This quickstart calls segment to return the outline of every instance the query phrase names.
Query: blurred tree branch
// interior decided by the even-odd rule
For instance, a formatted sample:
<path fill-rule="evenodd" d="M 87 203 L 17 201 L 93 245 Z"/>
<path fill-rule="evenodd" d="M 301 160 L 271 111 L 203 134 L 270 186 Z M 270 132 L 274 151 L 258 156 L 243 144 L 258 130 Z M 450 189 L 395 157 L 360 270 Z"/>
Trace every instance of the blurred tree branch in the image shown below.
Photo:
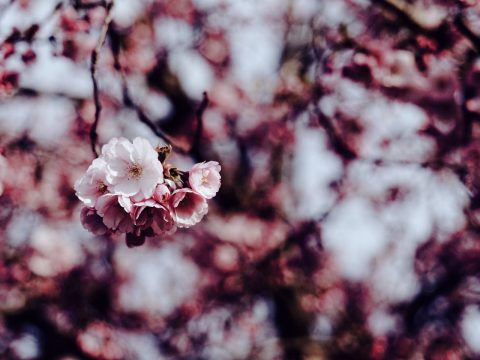
<path fill-rule="evenodd" d="M 110 0 L 103 0 L 87 2 L 84 2 L 80 0 L 73 0 L 73 7 L 76 9 L 91 9 L 97 7 L 102 7 L 107 8 L 109 5 Z"/>
<path fill-rule="evenodd" d="M 203 115 L 209 104 L 209 100 L 207 92 L 203 92 L 203 96 L 202 100 L 197 109 L 195 113 L 196 119 L 196 127 L 191 148 L 190 147 L 189 153 L 193 155 L 197 159 L 202 159 L 201 153 L 201 149 L 203 133 Z"/>
<path fill-rule="evenodd" d="M 90 132 L 90 137 L 91 149 L 95 156 L 98 156 L 97 146 L 97 142 L 98 138 L 97 129 L 100 118 L 102 108 L 99 96 L 99 91 L 97 77 L 97 64 L 100 52 L 106 37 L 113 15 L 111 11 L 114 5 L 114 0 L 110 0 L 105 3 L 106 14 L 101 31 L 100 35 L 98 39 L 97 44 L 91 55 L 91 61 L 90 72 L 93 85 L 93 95 L 95 106 L 95 114 L 94 121 L 91 127 Z"/>
<path fill-rule="evenodd" d="M 197 159 L 201 158 L 201 143 L 203 135 L 203 115 L 209 104 L 209 100 L 207 92 L 203 92 L 202 100 L 195 111 L 196 125 L 191 147 L 186 149 L 178 144 L 172 136 L 168 134 L 155 123 L 145 112 L 140 105 L 135 102 L 131 95 L 126 75 L 120 60 L 121 44 L 120 35 L 114 30 L 110 33 L 111 47 L 114 58 L 114 66 L 121 76 L 123 102 L 126 107 L 133 109 L 136 113 L 140 122 L 144 124 L 157 136 L 163 140 L 168 144 L 171 145 L 173 150 L 178 153 L 192 156 Z"/>

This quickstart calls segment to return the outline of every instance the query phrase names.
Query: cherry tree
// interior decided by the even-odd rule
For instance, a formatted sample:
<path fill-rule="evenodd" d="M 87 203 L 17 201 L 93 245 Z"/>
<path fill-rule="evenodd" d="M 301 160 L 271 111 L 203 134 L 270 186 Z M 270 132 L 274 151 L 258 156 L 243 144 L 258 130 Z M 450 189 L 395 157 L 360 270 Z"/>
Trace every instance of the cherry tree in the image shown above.
<path fill-rule="evenodd" d="M 480 176 L 480 127 L 480 4 L 467 0 L 244 0 L 0 0 L 0 358 L 14 359 L 474 359 L 480 355 L 480 239 Z"/>

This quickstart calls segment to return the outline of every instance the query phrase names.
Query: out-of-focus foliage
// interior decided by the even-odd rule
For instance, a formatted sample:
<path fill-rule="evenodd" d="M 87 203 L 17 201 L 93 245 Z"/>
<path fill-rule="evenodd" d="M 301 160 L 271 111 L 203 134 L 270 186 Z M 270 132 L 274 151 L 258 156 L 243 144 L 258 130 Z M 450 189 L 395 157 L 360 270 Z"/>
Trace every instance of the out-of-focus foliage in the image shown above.
<path fill-rule="evenodd" d="M 80 226 L 80 208 L 72 186 L 93 159 L 89 135 L 96 112 L 90 66 L 107 13 L 107 2 L 92 0 L 0 0 L 0 345 L 0 359 L 466 359 L 480 357 L 480 171 L 480 4 L 473 0 L 115 0 L 105 43 L 97 57 L 96 76 L 102 110 L 96 133 L 99 145 L 116 136 L 147 138 L 153 144 L 166 145 L 154 132 L 165 134 L 177 150 L 171 161 L 186 170 L 199 161 L 214 160 L 222 165 L 222 186 L 202 223 L 169 236 L 151 238 L 140 248 L 128 249 L 120 236 L 93 236 Z M 205 90 L 210 102 L 199 118 L 198 113 Z"/>

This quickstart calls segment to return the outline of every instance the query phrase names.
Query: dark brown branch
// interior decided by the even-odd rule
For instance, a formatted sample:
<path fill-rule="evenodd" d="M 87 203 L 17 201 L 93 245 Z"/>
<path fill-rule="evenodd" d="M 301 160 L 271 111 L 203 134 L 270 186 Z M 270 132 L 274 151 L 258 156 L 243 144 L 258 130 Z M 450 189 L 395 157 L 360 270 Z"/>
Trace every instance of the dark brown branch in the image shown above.
<path fill-rule="evenodd" d="M 478 54 L 479 51 L 480 53 L 480 37 L 474 33 L 472 31 L 465 23 L 464 18 L 460 13 L 455 16 L 453 23 L 459 32 L 470 41 L 473 45 Z"/>
<path fill-rule="evenodd" d="M 171 137 L 162 130 L 148 117 L 140 106 L 134 102 L 130 94 L 130 93 L 126 77 L 122 67 L 120 63 L 119 56 L 120 48 L 114 47 L 115 41 L 112 41 L 112 49 L 114 56 L 114 65 L 116 70 L 120 73 L 122 82 L 122 86 L 123 102 L 128 108 L 135 110 L 140 121 L 144 124 L 157 136 L 163 140 L 172 147 L 173 150 L 180 153 L 186 153 L 186 150 L 179 146 L 175 144 Z"/>
<path fill-rule="evenodd" d="M 396 14 L 401 21 L 409 28 L 416 33 L 421 33 L 427 36 L 436 38 L 441 44 L 444 37 L 443 32 L 447 26 L 447 18 L 437 26 L 433 28 L 426 28 L 412 16 L 412 6 L 407 2 L 387 0 L 373 0 L 373 2 Z M 452 24 L 461 35 L 470 41 L 477 52 L 480 52 L 480 36 L 474 33 L 465 23 L 465 18 L 460 10 L 453 18 Z"/>
<path fill-rule="evenodd" d="M 203 98 L 199 106 L 196 111 L 196 129 L 194 134 L 193 141 L 190 151 L 190 153 L 196 153 L 198 154 L 200 150 L 203 132 L 203 115 L 209 104 L 209 100 L 207 92 L 203 92 Z"/>
<path fill-rule="evenodd" d="M 150 119 L 139 104 L 134 101 L 131 95 L 125 73 L 119 59 L 121 48 L 120 42 L 118 36 L 120 35 L 113 30 L 109 33 L 110 39 L 110 44 L 114 59 L 114 66 L 121 76 L 122 84 L 123 102 L 126 107 L 134 110 L 137 114 L 139 120 L 144 124 L 157 136 L 171 146 L 174 151 L 183 154 L 194 154 L 196 149 L 198 149 L 200 144 L 203 131 L 203 114 L 209 103 L 209 100 L 206 92 L 203 93 L 203 99 L 196 112 L 197 126 L 194 136 L 192 147 L 188 150 L 176 144 L 175 140 L 171 136 L 166 133 L 156 124 L 154 120 Z"/>
<path fill-rule="evenodd" d="M 467 104 L 469 100 L 475 96 L 475 90 L 469 80 L 470 73 L 480 50 L 480 39 L 477 38 L 478 43 L 473 45 L 476 47 L 476 51 L 473 50 L 467 51 L 464 62 L 460 68 L 460 74 L 459 78 L 461 82 L 460 92 L 459 90 L 460 100 L 461 117 L 462 121 L 457 125 L 459 130 L 458 143 L 459 146 L 468 146 L 472 140 L 473 130 L 473 124 L 475 116 L 468 108 Z"/>
<path fill-rule="evenodd" d="M 158 127 L 145 113 L 139 105 L 134 102 L 130 95 L 127 83 L 124 75 L 122 71 L 120 70 L 122 74 L 123 100 L 125 105 L 130 108 L 136 112 L 139 119 L 143 124 L 147 125 L 152 132 L 157 136 L 163 140 L 168 144 L 171 145 L 173 150 L 179 153 L 186 153 L 185 149 L 175 144 L 171 137 Z"/>
<path fill-rule="evenodd" d="M 84 10 L 92 9 L 98 7 L 103 7 L 107 8 L 108 7 L 108 3 L 104 0 L 88 2 L 85 3 L 80 0 L 74 0 L 73 5 L 74 8 L 77 9 L 86 9 Z"/>
<path fill-rule="evenodd" d="M 334 126 L 331 122 L 329 118 L 322 113 L 319 109 L 315 109 L 314 114 L 317 120 L 319 125 L 323 128 L 327 136 L 331 146 L 335 152 L 342 157 L 345 161 L 349 161 L 357 158 L 357 154 L 351 149 L 348 146 L 337 132 Z"/>
<path fill-rule="evenodd" d="M 98 152 L 96 148 L 98 136 L 97 129 L 99 121 L 102 108 L 99 96 L 99 91 L 98 84 L 96 76 L 97 68 L 97 63 L 99 55 L 107 34 L 109 26 L 112 20 L 112 14 L 111 10 L 114 4 L 114 0 L 110 0 L 110 1 L 106 3 L 106 10 L 107 14 L 104 21 L 98 41 L 96 46 L 91 55 L 91 64 L 90 69 L 91 77 L 93 85 L 93 95 L 95 107 L 95 118 L 90 130 L 90 137 L 91 149 L 95 156 L 98 156 Z"/>

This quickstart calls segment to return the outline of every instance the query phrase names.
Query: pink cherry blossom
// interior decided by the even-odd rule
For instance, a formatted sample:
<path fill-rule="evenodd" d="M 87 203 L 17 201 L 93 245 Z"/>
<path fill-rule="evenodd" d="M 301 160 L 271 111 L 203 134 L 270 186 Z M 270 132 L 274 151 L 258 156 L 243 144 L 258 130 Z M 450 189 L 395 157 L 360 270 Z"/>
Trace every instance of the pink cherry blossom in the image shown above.
<path fill-rule="evenodd" d="M 154 234 L 160 235 L 174 230 L 175 224 L 171 209 L 168 204 L 162 204 L 152 199 L 150 199 L 136 203 L 133 206 L 132 217 L 136 227 L 142 230 L 147 230 L 150 226 Z"/>
<path fill-rule="evenodd" d="M 107 180 L 112 184 L 111 187 L 114 194 L 131 197 L 138 201 L 151 197 L 158 183 L 163 183 L 163 167 L 158 158 L 158 154 L 147 140 L 138 137 L 133 140 L 133 144 L 125 138 L 115 138 L 103 147 L 102 152 L 107 164 Z"/>
<path fill-rule="evenodd" d="M 86 206 L 93 207 L 96 205 L 98 198 L 107 193 L 109 186 L 106 179 L 107 173 L 107 165 L 104 159 L 100 158 L 96 158 L 92 163 L 87 170 L 87 171 L 75 184 L 76 195 Z"/>
<path fill-rule="evenodd" d="M 103 235 L 109 232 L 109 230 L 103 222 L 102 217 L 98 215 L 94 208 L 83 207 L 80 216 L 82 224 L 85 229 L 89 231 L 95 235 Z"/>
<path fill-rule="evenodd" d="M 199 222 L 208 211 L 208 205 L 205 197 L 188 188 L 184 188 L 175 191 L 171 197 L 171 203 L 174 210 L 175 218 L 178 227 L 189 227 Z"/>
<path fill-rule="evenodd" d="M 112 194 L 107 194 L 102 196 L 97 200 L 96 209 L 99 216 L 103 217 L 103 222 L 111 231 L 119 231 L 124 233 L 133 232 L 134 230 L 134 224 L 131 218 L 130 213 L 132 206 L 130 201 L 128 198 Z"/>
<path fill-rule="evenodd" d="M 212 161 L 205 163 L 206 162 L 195 164 L 189 172 L 189 184 L 193 190 L 207 199 L 211 199 L 215 196 L 219 189 L 221 184 L 221 179 L 220 172 L 221 168 L 218 162 Z"/>
<path fill-rule="evenodd" d="M 83 177 L 75 183 L 76 194 L 86 205 L 81 214 L 83 226 L 95 234 L 103 234 L 109 232 L 119 232 L 127 234 L 127 245 L 141 245 L 146 237 L 174 232 L 177 227 L 189 227 L 199 222 L 208 211 L 207 199 L 212 198 L 218 192 L 220 185 L 220 165 L 213 161 L 194 165 L 189 175 L 189 184 L 179 180 L 169 171 L 165 171 L 156 151 L 146 139 L 136 138 L 131 142 L 124 138 L 113 138 L 103 146 L 101 156 L 94 160 Z M 166 170 L 174 167 L 168 164 Z"/>
<path fill-rule="evenodd" d="M 134 223 L 135 227 L 141 230 L 144 230 L 151 226 L 152 221 L 152 217 L 149 210 L 156 206 L 160 207 L 162 206 L 152 199 L 148 199 L 134 204 L 133 203 L 131 212 L 130 212 L 132 220 Z"/>
<path fill-rule="evenodd" d="M 174 218 L 171 209 L 164 207 L 160 207 L 152 211 L 153 218 L 152 219 L 152 229 L 156 235 L 160 235 L 164 233 L 171 233 L 176 230 L 176 226 Z"/>

